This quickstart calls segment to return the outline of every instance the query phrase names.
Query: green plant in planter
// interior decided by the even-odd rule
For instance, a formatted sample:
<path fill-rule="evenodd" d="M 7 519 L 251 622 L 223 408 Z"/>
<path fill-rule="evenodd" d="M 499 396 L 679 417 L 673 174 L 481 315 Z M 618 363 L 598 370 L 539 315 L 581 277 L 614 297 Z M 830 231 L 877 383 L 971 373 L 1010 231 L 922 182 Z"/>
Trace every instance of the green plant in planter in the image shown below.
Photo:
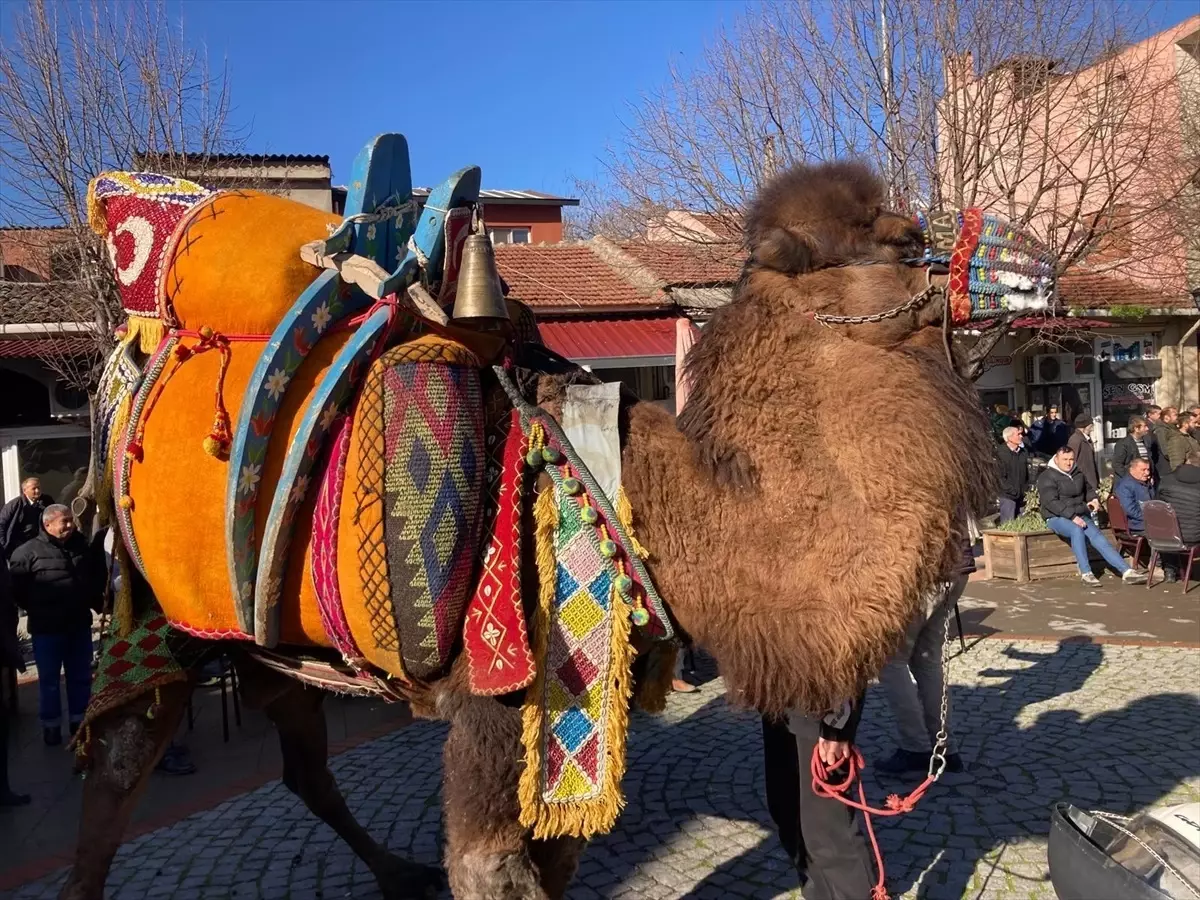
<path fill-rule="evenodd" d="M 1024 498 L 1024 512 L 1016 518 L 998 526 L 998 530 L 1007 532 L 1028 533 L 1048 530 L 1044 519 L 1040 513 L 1040 502 L 1036 483 L 1029 488 Z"/>

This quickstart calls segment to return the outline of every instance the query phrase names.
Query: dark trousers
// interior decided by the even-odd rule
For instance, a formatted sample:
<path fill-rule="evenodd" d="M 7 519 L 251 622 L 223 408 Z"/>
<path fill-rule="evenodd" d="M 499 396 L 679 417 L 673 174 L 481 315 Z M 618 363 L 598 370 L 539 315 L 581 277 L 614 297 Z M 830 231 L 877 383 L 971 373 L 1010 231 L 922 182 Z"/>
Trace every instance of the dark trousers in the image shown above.
<path fill-rule="evenodd" d="M 1004 497 L 999 498 L 1000 517 L 999 522 L 1003 524 L 1016 518 L 1023 512 L 1024 500 L 1022 499 L 1014 500 Z"/>
<path fill-rule="evenodd" d="M 65 671 L 69 720 L 73 724 L 82 721 L 90 696 L 93 647 L 90 626 L 63 633 L 32 635 L 32 646 L 34 658 L 38 670 L 39 688 L 39 716 L 44 727 L 54 727 L 61 724 L 62 713 L 59 675 Z"/>
<path fill-rule="evenodd" d="M 0 794 L 8 793 L 10 789 L 8 774 L 8 745 L 11 713 L 6 707 L 0 707 Z"/>
<path fill-rule="evenodd" d="M 812 792 L 809 763 L 819 735 L 819 722 L 814 719 L 794 717 L 794 725 L 802 734 L 794 735 L 785 724 L 763 719 L 764 758 L 768 807 L 781 843 L 800 874 L 805 900 L 869 900 L 875 881 L 871 852 L 864 835 L 859 828 L 854 810 L 834 800 L 818 797 Z"/>

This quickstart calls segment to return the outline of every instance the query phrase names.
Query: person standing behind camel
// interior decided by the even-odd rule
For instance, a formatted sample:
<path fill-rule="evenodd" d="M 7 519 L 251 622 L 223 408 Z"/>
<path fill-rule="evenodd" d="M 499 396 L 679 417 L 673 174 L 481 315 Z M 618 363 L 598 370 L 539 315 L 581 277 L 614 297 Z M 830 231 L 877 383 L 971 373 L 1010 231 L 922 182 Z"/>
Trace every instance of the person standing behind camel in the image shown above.
<path fill-rule="evenodd" d="M 1096 493 L 1099 488 L 1099 471 L 1091 438 L 1094 427 L 1094 423 L 1091 416 L 1085 413 L 1080 413 L 1074 420 L 1075 431 L 1071 435 L 1066 445 L 1074 451 L 1076 468 L 1082 475 L 1091 492 Z"/>
<path fill-rule="evenodd" d="M 1183 465 L 1186 457 L 1192 450 L 1200 450 L 1200 443 L 1196 440 L 1194 433 L 1196 426 L 1200 424 L 1189 412 L 1182 412 L 1176 418 L 1176 427 L 1170 430 L 1166 435 L 1167 439 L 1163 449 L 1170 472 Z"/>
<path fill-rule="evenodd" d="M 764 716 L 762 720 L 767 807 L 776 826 L 778 837 L 799 875 L 804 900 L 870 899 L 874 885 L 872 856 L 853 809 L 831 798 L 819 797 L 813 792 L 810 765 L 814 750 L 830 770 L 844 763 L 850 753 L 862 710 L 863 696 L 858 697 L 820 719 L 794 712 L 781 721 Z M 833 778 L 845 775 L 842 769 Z"/>
<path fill-rule="evenodd" d="M 0 549 L 10 559 L 16 549 L 24 543 L 37 537 L 41 527 L 41 516 L 45 508 L 55 502 L 51 496 L 42 493 L 40 480 L 35 477 L 25 478 L 21 485 L 21 495 L 4 505 L 0 512 Z"/>
<path fill-rule="evenodd" d="M 881 672 L 880 679 L 898 731 L 899 745 L 892 756 L 874 766 L 878 771 L 895 775 L 928 771 L 931 755 L 937 735 L 944 728 L 947 734 L 945 753 L 945 771 L 955 773 L 963 771 L 963 765 L 947 721 L 943 723 L 941 704 L 945 685 L 943 659 L 947 623 L 975 565 L 970 544 L 965 542 L 954 569 L 923 598 L 922 606 L 910 624 L 900 647 Z"/>
<path fill-rule="evenodd" d="M 59 675 L 65 671 L 70 729 L 72 735 L 82 720 L 90 697 L 92 651 L 92 610 L 101 611 L 106 581 L 102 548 L 91 544 L 77 531 L 71 510 L 58 504 L 47 507 L 42 516 L 42 530 L 38 537 L 18 548 L 10 563 L 17 604 L 27 612 L 27 623 L 39 676 L 39 713 L 47 746 L 62 743 Z"/>

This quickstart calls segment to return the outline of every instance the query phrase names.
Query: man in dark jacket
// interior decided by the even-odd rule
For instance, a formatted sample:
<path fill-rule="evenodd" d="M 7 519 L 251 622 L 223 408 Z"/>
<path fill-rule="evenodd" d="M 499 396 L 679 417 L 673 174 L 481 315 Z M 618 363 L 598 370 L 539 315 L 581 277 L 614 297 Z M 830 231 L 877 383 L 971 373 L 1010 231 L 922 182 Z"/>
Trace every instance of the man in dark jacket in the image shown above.
<path fill-rule="evenodd" d="M 65 670 L 70 729 L 72 734 L 82 720 L 90 697 L 92 649 L 92 610 L 101 610 L 106 580 L 101 547 L 93 547 L 76 529 L 70 509 L 61 505 L 49 505 L 43 513 L 41 534 L 15 551 L 10 566 L 18 605 L 25 609 L 39 676 L 39 711 L 46 745 L 62 743 L 59 677 Z"/>
<path fill-rule="evenodd" d="M 1127 474 L 1115 483 L 1113 491 L 1126 515 L 1129 531 L 1138 535 L 1144 531 L 1144 524 L 1141 504 L 1155 498 L 1155 489 L 1151 480 L 1151 467 L 1148 459 L 1136 458 L 1130 463 Z"/>
<path fill-rule="evenodd" d="M 1154 475 L 1153 449 L 1149 426 L 1146 420 L 1139 416 L 1131 416 L 1128 421 L 1127 435 L 1115 443 L 1111 460 L 1115 485 L 1129 473 L 1130 464 L 1136 459 L 1144 459 L 1149 463 L 1152 480 Z"/>
<path fill-rule="evenodd" d="M 1021 514 L 1025 496 L 1030 482 L 1028 453 L 1022 444 L 1022 429 L 1017 426 L 1009 426 L 1002 432 L 1003 440 L 996 451 L 999 480 L 1000 524 L 1011 521 Z"/>
<path fill-rule="evenodd" d="M 1170 472 L 1184 464 L 1185 457 L 1193 450 L 1200 450 L 1200 445 L 1195 436 L 1195 429 L 1200 423 L 1196 422 L 1188 411 L 1178 414 L 1175 420 L 1175 425 L 1165 433 L 1165 441 L 1162 448 Z"/>
<path fill-rule="evenodd" d="M 17 635 L 18 613 L 14 603 L 12 583 L 8 572 L 6 560 L 0 554 L 0 668 L 11 668 L 24 673 L 25 667 Z M 31 801 L 30 795 L 16 793 L 11 790 L 8 774 L 9 713 L 7 709 L 0 708 L 0 808 L 25 805 Z"/>
<path fill-rule="evenodd" d="M 4 505 L 0 512 L 0 547 L 9 559 L 19 546 L 37 536 L 41 527 L 41 517 L 46 507 L 54 502 L 50 496 L 42 493 L 39 479 L 34 477 L 24 479 L 21 486 L 21 495 Z"/>
<path fill-rule="evenodd" d="M 1070 541 L 1083 583 L 1096 586 L 1100 582 L 1092 572 L 1087 548 L 1089 543 L 1098 551 L 1108 565 L 1118 572 L 1126 583 L 1145 584 L 1146 576 L 1131 569 L 1117 550 L 1102 533 L 1093 516 L 1099 505 L 1097 496 L 1075 464 L 1075 452 L 1068 446 L 1060 449 L 1040 475 L 1037 482 L 1041 512 L 1049 529 Z"/>
<path fill-rule="evenodd" d="M 1184 542 L 1190 543 L 1200 542 L 1200 452 L 1193 451 L 1187 455 L 1184 463 L 1168 476 L 1164 476 L 1159 486 L 1158 499 L 1167 502 L 1175 512 Z"/>
<path fill-rule="evenodd" d="M 1066 445 L 1074 451 L 1076 469 L 1080 472 L 1093 495 L 1099 490 L 1099 472 L 1091 437 L 1094 426 L 1091 416 L 1086 413 L 1080 413 L 1074 420 L 1075 429 L 1068 440 Z"/>

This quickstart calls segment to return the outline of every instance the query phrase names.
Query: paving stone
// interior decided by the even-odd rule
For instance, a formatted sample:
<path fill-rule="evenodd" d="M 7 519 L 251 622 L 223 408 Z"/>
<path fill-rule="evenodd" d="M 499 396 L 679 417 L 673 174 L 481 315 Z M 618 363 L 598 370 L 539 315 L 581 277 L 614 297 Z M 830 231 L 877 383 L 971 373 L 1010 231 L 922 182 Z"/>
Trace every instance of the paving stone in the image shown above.
<path fill-rule="evenodd" d="M 971 772 L 942 779 L 908 816 L 875 820 L 891 887 L 906 900 L 1053 900 L 1045 858 L 1050 805 L 1060 799 L 1129 814 L 1147 806 L 1200 798 L 1200 775 L 1194 767 L 1194 747 L 1200 744 L 1200 707 L 1195 651 L 1176 648 L 985 640 L 953 663 L 951 695 L 955 732 Z M 673 695 L 662 717 L 633 716 L 624 786 L 627 807 L 613 833 L 593 840 L 582 860 L 569 900 L 657 900 L 743 897 L 800 900 L 796 874 L 781 849 L 765 806 L 758 717 L 728 708 L 718 679 L 691 695 Z M 116 856 L 108 890 L 113 898 L 196 900 L 378 900 L 381 895 L 368 868 L 277 781 L 125 844 Z M 442 835 L 439 781 L 445 725 L 422 722 L 333 757 L 331 767 L 359 820 L 393 852 L 431 865 L 441 861 Z M 878 688 L 871 688 L 858 739 L 868 760 L 883 758 L 895 745 L 892 718 Z M 890 792 L 905 793 L 920 779 L 880 779 L 867 770 L 868 800 L 879 806 Z M 59 872 L 14 891 L 12 900 L 52 900 L 66 875 Z"/>

